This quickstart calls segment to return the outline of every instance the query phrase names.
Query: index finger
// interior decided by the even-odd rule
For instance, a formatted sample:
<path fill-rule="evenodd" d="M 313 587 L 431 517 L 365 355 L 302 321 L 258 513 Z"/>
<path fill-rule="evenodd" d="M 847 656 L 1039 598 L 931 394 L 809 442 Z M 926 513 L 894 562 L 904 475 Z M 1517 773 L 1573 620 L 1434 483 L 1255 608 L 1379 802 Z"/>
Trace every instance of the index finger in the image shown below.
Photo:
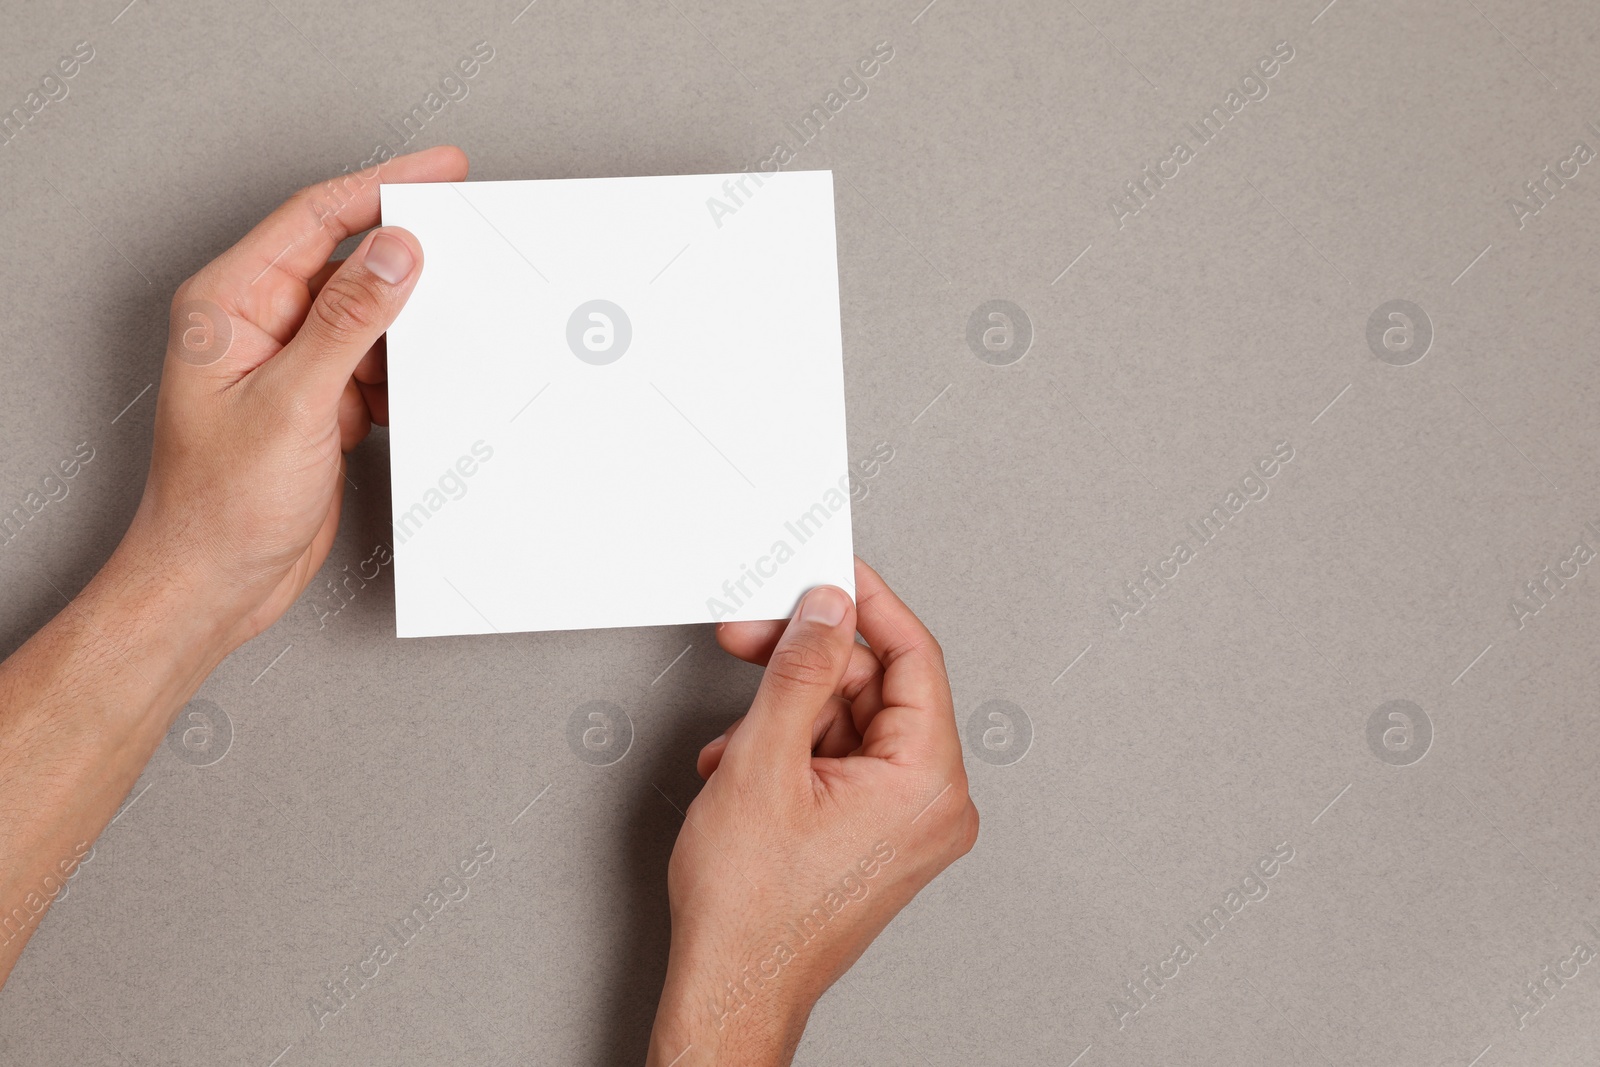
<path fill-rule="evenodd" d="M 215 299 L 273 332 L 267 322 L 275 315 L 273 296 L 277 287 L 256 283 L 275 271 L 304 286 L 322 269 L 341 240 L 377 225 L 380 214 L 379 185 L 385 183 L 461 181 L 465 178 L 468 164 L 464 152 L 453 146 L 441 146 L 395 158 L 379 165 L 324 181 L 299 190 L 200 273 L 206 288 Z"/>
<path fill-rule="evenodd" d="M 929 630 L 873 569 L 857 558 L 856 562 L 857 628 L 883 664 L 882 699 L 887 710 L 875 717 L 868 731 L 885 724 L 888 709 L 910 709 L 913 713 L 910 726 L 939 731 L 947 726 L 954 737 L 954 711 L 942 650 Z M 888 715 L 902 727 L 904 715 Z"/>

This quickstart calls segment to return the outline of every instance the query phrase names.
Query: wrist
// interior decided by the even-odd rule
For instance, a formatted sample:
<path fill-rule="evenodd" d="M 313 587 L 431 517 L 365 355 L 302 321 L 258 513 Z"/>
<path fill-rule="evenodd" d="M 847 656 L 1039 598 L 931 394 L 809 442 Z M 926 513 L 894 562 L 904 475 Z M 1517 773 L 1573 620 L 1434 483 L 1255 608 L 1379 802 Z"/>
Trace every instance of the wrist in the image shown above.
<path fill-rule="evenodd" d="M 706 1067 L 728 1065 L 743 1067 L 784 1067 L 791 1062 L 816 999 L 795 970 L 776 972 L 769 978 L 758 973 L 759 966 L 692 959 L 691 954 L 674 945 L 652 1033 L 647 1067 Z"/>
<path fill-rule="evenodd" d="M 57 621 L 76 630 L 80 642 L 113 673 L 124 675 L 131 694 L 139 694 L 126 707 L 137 716 L 152 715 L 163 732 L 172 714 L 188 699 L 210 673 L 239 644 L 237 615 L 206 596 L 207 586 L 198 575 L 171 564 L 130 536 L 125 538 L 95 577 L 61 614 Z"/>
<path fill-rule="evenodd" d="M 204 551 L 187 544 L 182 534 L 158 528 L 160 524 L 146 517 L 142 506 L 123 538 L 92 585 L 102 585 L 109 598 L 118 601 L 118 609 L 156 616 L 193 652 L 209 660 L 208 671 L 251 636 L 246 629 L 246 620 L 252 607 L 236 594 L 234 577 L 221 573 Z"/>

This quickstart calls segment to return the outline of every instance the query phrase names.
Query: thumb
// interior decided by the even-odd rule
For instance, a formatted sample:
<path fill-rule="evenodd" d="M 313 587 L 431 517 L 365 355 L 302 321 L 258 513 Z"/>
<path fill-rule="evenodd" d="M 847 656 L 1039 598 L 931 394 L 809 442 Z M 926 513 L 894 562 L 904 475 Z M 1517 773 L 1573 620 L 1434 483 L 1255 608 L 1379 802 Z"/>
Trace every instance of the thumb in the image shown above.
<path fill-rule="evenodd" d="M 723 761 L 724 766 L 765 770 L 808 765 L 813 743 L 813 724 L 839 686 L 853 653 L 856 611 L 848 595 L 836 587 L 824 586 L 809 591 L 775 647 L 743 727 L 730 736 Z"/>
<path fill-rule="evenodd" d="M 274 370 L 289 376 L 291 390 L 336 403 L 359 362 L 399 314 L 421 273 L 422 249 L 414 235 L 396 226 L 376 229 L 328 279 L 317 294 L 298 333 L 271 362 Z"/>

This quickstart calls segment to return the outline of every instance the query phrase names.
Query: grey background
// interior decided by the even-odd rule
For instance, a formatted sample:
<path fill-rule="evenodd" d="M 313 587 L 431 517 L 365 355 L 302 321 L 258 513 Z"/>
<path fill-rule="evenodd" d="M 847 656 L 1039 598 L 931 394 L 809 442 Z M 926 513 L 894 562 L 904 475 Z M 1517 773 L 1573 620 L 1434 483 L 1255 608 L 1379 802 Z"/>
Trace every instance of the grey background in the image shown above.
<path fill-rule="evenodd" d="M 96 458 L 0 557 L 0 640 L 9 652 L 86 581 L 114 545 L 140 495 L 171 290 L 295 188 L 356 165 L 479 39 L 496 57 L 409 147 L 457 142 L 484 179 L 725 171 L 756 162 L 880 40 L 895 56 L 792 165 L 835 169 L 851 457 L 895 449 L 855 510 L 857 552 L 880 568 L 946 645 L 961 724 L 986 701 L 1012 701 L 1029 717 L 1034 741 L 1020 762 L 967 761 L 984 828 L 977 849 L 924 892 L 817 1008 L 796 1062 L 807 1064 L 1559 1064 L 1591 1062 L 1600 1026 L 1600 966 L 1589 964 L 1519 1031 L 1511 998 L 1600 923 L 1596 699 L 1600 605 L 1588 567 L 1519 631 L 1507 606 L 1599 516 L 1594 163 L 1520 229 L 1506 201 L 1581 140 L 1600 146 L 1600 8 L 1575 0 L 1029 2 L 717 4 L 702 0 L 374 3 L 13 3 L 0 36 L 0 101 L 9 109 L 80 39 L 97 55 L 1 156 L 0 501 L 8 510 L 81 441 Z M 0 993 L 0 1062 L 22 1064 L 630 1063 L 641 1060 L 667 948 L 664 866 L 696 782 L 692 754 L 744 707 L 757 678 L 698 627 L 396 642 L 388 569 L 334 617 L 321 580 L 277 626 L 230 658 L 200 690 L 232 724 L 231 748 L 206 767 L 163 747 Z M 306 1002 L 479 841 L 496 859 L 367 992 L 318 1031 Z M 1109 1002 L 1275 844 L 1296 857 L 1151 1004 L 1119 1030 Z M 1143 611 L 1119 626 L 1108 604 L 1280 440 L 1296 457 Z M 1296 58 L 1121 229 L 1108 203 L 1282 39 Z M 347 516 L 324 580 L 361 564 L 388 535 L 387 452 L 381 432 L 354 454 Z M 636 727 L 631 751 L 609 767 L 580 762 L 565 742 L 568 714 L 590 700 L 625 708 Z M 1421 305 L 1435 330 L 1425 359 L 1395 368 L 1367 348 L 1367 316 L 1394 298 Z M 994 298 L 1022 306 L 1036 335 L 1020 363 L 991 367 L 966 345 L 969 314 Z M 1413 700 L 1432 720 L 1432 749 L 1408 767 L 1381 761 L 1367 744 L 1368 717 L 1389 700 Z"/>

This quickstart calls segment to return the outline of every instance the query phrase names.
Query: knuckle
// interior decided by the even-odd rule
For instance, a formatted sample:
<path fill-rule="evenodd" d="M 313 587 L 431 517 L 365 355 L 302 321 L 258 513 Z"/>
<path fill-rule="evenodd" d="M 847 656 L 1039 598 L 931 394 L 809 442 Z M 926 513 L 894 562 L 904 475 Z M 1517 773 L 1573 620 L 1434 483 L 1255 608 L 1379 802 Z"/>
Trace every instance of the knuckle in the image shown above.
<path fill-rule="evenodd" d="M 328 280 L 314 304 L 311 311 L 321 332 L 335 342 L 350 341 L 369 333 L 378 319 L 379 298 L 363 283 L 347 275 L 340 274 Z"/>
<path fill-rule="evenodd" d="M 976 807 L 969 799 L 958 822 L 957 856 L 964 856 L 970 852 L 978 840 L 980 827 L 980 816 Z"/>
<path fill-rule="evenodd" d="M 332 231 L 340 239 L 349 234 L 339 217 L 340 204 L 336 196 L 330 195 L 333 182 L 320 182 L 300 189 L 290 197 L 289 204 L 291 210 L 309 214 L 319 227 Z"/>
<path fill-rule="evenodd" d="M 198 292 L 197 276 L 191 275 L 178 285 L 173 295 L 170 309 L 174 314 L 182 308 L 196 299 Z"/>
<path fill-rule="evenodd" d="M 794 690 L 806 690 L 831 683 L 831 658 L 825 641 L 813 635 L 799 634 L 784 642 L 773 653 L 767 668 L 767 675 L 784 688 Z"/>
<path fill-rule="evenodd" d="M 296 210 L 311 210 L 318 201 L 321 183 L 313 183 L 297 190 L 289 196 L 286 207 Z"/>

